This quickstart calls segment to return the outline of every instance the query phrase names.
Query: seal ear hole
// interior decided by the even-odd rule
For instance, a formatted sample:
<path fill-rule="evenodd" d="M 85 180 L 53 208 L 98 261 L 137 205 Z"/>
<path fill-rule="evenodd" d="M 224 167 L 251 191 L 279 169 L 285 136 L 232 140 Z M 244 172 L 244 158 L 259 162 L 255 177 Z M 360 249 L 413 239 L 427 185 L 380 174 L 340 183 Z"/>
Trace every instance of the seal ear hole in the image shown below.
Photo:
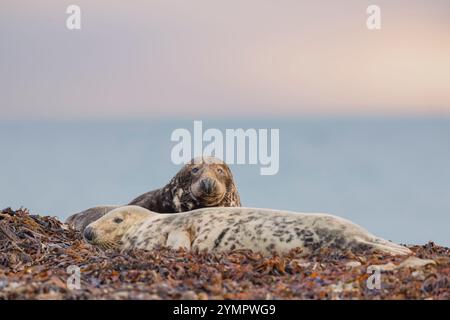
<path fill-rule="evenodd" d="M 122 221 L 123 223 L 123 219 L 118 217 L 117 217 L 115 218 L 114 218 L 113 222 L 117 224 L 121 223 Z"/>
<path fill-rule="evenodd" d="M 216 171 L 220 174 L 224 174 L 224 170 L 221 168 L 217 168 Z"/>

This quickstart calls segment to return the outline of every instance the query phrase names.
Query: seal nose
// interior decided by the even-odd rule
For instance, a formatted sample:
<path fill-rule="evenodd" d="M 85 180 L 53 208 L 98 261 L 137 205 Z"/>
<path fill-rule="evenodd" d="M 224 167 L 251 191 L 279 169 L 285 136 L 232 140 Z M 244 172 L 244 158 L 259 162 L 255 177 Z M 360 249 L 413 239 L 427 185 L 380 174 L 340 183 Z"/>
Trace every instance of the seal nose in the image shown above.
<path fill-rule="evenodd" d="M 201 187 L 204 192 L 208 194 L 212 192 L 214 190 L 215 184 L 215 180 L 208 178 L 201 180 Z"/>
<path fill-rule="evenodd" d="M 89 241 L 89 242 L 94 240 L 95 236 L 94 232 L 92 228 L 93 227 L 88 227 L 84 230 L 83 234 L 84 238 L 88 241 Z"/>

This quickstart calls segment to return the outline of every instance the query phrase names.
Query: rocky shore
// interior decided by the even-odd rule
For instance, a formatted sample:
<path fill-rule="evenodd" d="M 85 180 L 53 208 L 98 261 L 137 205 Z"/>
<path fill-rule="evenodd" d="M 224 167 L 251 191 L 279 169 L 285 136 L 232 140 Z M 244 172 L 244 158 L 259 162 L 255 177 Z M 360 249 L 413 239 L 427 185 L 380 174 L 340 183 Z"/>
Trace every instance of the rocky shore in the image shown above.
<path fill-rule="evenodd" d="M 298 252 L 292 251 L 288 256 L 264 258 L 260 254 L 244 251 L 237 251 L 226 254 L 189 253 L 161 248 L 155 252 L 135 251 L 123 253 L 101 250 L 85 243 L 78 232 L 72 230 L 55 218 L 30 214 L 26 209 L 13 210 L 5 209 L 0 212 L 0 299 L 450 299 L 450 249 L 430 243 L 423 245 L 408 246 L 415 254 L 411 257 L 392 257 L 380 254 L 357 256 L 351 253 L 340 254 L 326 250 L 301 258 Z"/>

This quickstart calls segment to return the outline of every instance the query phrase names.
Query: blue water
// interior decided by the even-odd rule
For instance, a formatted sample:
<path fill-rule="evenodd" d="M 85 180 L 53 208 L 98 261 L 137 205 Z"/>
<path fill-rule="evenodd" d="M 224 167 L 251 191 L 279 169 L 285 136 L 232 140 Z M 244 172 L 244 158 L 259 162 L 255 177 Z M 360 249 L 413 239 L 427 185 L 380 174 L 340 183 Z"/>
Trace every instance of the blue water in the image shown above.
<path fill-rule="evenodd" d="M 450 118 L 416 118 L 305 118 L 307 119 L 243 120 L 216 120 L 204 121 L 203 128 L 280 128 L 280 170 L 276 176 L 259 176 L 259 166 L 237 165 L 232 166 L 244 206 L 277 208 L 307 212 L 328 212 L 342 216 L 362 225 L 377 235 L 402 243 L 424 243 L 430 240 L 450 247 Z M 23 206 L 36 213 L 65 218 L 71 213 L 99 204 L 124 204 L 139 194 L 163 185 L 180 169 L 170 161 L 170 152 L 174 143 L 170 141 L 171 132 L 178 127 L 192 130 L 193 121 L 164 121 L 59 123 L 55 122 L 0 123 L 0 206 L 17 208 Z"/>

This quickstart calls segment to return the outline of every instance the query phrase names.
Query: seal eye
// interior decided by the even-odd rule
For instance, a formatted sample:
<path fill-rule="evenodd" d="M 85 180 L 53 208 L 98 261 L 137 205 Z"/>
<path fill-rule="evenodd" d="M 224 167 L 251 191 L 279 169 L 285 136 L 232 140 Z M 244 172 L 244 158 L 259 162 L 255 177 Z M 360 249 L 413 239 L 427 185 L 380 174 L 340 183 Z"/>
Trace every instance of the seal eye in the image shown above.
<path fill-rule="evenodd" d="M 220 174 L 223 174 L 224 172 L 222 168 L 217 168 L 217 172 Z"/>
<path fill-rule="evenodd" d="M 118 224 L 124 221 L 123 220 L 122 218 L 117 218 L 119 217 L 115 218 L 114 221 L 113 219 L 114 223 Z"/>
<path fill-rule="evenodd" d="M 190 171 L 195 174 L 196 173 L 200 170 L 196 167 L 195 167 Z"/>

